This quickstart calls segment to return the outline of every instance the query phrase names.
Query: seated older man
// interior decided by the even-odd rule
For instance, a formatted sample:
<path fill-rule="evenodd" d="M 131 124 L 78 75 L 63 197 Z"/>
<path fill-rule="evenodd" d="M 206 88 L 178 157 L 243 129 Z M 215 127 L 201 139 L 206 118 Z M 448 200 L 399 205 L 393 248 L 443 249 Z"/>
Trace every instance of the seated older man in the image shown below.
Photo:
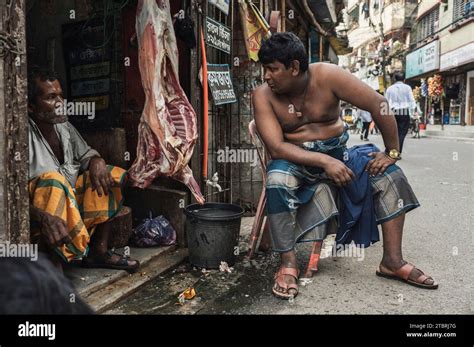
<path fill-rule="evenodd" d="M 31 238 L 33 243 L 39 243 L 41 249 L 48 250 L 52 260 L 61 268 L 62 260 L 66 262 L 82 258 L 82 265 L 86 267 L 99 267 L 126 270 L 133 273 L 139 268 L 139 262 L 108 249 L 108 236 L 112 231 L 110 222 L 121 208 L 123 200 L 123 189 L 126 183 L 127 175 L 126 171 L 120 168 L 107 165 L 98 152 L 91 148 L 68 120 L 67 115 L 56 112 L 63 103 L 62 89 L 60 83 L 54 74 L 45 70 L 39 69 L 30 74 L 28 95 L 29 129 L 29 176 L 30 214 L 32 222 Z"/>

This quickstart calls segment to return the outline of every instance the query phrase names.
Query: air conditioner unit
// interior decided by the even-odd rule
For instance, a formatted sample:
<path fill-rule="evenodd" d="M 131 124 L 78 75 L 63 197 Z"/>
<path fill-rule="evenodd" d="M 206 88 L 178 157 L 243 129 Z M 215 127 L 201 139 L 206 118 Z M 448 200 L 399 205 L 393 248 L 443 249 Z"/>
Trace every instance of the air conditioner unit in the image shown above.
<path fill-rule="evenodd" d="M 463 14 L 464 12 L 464 17 L 466 17 L 466 18 L 471 16 L 474 15 L 474 1 L 469 1 L 471 2 L 467 2 L 464 6 L 464 9 Z"/>

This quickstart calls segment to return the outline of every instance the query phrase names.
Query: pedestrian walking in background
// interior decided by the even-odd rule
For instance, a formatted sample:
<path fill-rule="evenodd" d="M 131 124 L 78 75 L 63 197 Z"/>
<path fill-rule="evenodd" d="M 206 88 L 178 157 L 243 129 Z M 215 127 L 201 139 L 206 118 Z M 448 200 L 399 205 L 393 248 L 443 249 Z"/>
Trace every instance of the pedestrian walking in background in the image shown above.
<path fill-rule="evenodd" d="M 389 105 L 395 116 L 398 128 L 399 146 L 399 152 L 402 153 L 404 140 L 408 132 L 410 124 L 411 114 L 416 106 L 411 87 L 404 83 L 405 75 L 401 72 L 395 72 L 394 77 L 395 83 L 387 89 L 385 96 L 388 101 Z"/>
<path fill-rule="evenodd" d="M 375 133 L 377 136 L 379 133 L 379 131 L 374 121 L 372 121 L 369 127 L 370 133 L 371 135 Z"/>
<path fill-rule="evenodd" d="M 362 120 L 362 124 L 363 124 L 362 128 L 362 132 L 360 136 L 361 141 L 362 140 L 369 141 L 368 139 L 369 131 L 369 127 L 372 121 L 372 118 L 370 112 L 360 109 L 358 111 L 358 118 Z"/>

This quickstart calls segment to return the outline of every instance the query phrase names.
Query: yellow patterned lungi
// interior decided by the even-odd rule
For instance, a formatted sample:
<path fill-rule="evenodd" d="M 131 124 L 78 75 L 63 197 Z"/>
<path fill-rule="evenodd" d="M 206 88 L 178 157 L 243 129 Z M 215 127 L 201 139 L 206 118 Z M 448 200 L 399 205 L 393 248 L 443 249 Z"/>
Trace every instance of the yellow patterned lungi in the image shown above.
<path fill-rule="evenodd" d="M 31 180 L 29 184 L 30 203 L 38 208 L 62 219 L 66 224 L 72 242 L 54 249 L 67 263 L 74 259 L 79 259 L 87 255 L 89 241 L 97 225 L 105 222 L 115 216 L 122 206 L 123 200 L 123 189 L 127 176 L 126 171 L 118 167 L 106 165 L 114 181 L 111 191 L 106 195 L 98 196 L 97 191 L 92 191 L 89 170 L 78 176 L 74 190 L 67 179 L 58 172 L 46 172 Z M 36 243 L 40 240 L 41 231 L 37 228 L 31 228 L 31 241 Z"/>

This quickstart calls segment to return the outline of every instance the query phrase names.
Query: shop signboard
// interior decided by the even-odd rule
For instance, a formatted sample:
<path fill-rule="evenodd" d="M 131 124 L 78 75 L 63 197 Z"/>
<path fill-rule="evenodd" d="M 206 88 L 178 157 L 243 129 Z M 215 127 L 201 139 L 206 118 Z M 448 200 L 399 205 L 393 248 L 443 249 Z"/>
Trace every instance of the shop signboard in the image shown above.
<path fill-rule="evenodd" d="M 95 103 L 95 110 L 98 111 L 108 109 L 109 105 L 109 96 L 107 95 L 103 95 L 101 96 L 94 96 L 82 98 L 76 98 L 75 97 L 74 102 L 91 102 Z"/>
<path fill-rule="evenodd" d="M 71 84 L 71 92 L 73 97 L 85 95 L 105 94 L 109 92 L 110 86 L 110 79 L 106 78 L 107 79 L 101 79 L 85 81 L 81 81 L 75 82 Z"/>
<path fill-rule="evenodd" d="M 104 76 L 108 76 L 110 73 L 110 62 L 105 62 L 94 64 L 79 65 L 71 67 L 70 74 L 71 80 L 84 79 L 89 79 Z"/>
<path fill-rule="evenodd" d="M 231 29 L 220 23 L 206 16 L 205 36 L 206 42 L 209 46 L 213 47 L 230 54 L 232 41 Z"/>
<path fill-rule="evenodd" d="M 207 64 L 208 76 L 208 84 L 212 94 L 215 105 L 221 105 L 231 103 L 233 103 L 237 101 L 233 86 L 229 68 L 229 64 Z"/>
<path fill-rule="evenodd" d="M 89 128 L 92 121 L 95 128 L 113 127 L 118 124 L 117 116 L 120 106 L 115 97 L 118 80 L 110 78 L 114 65 L 119 64 L 118 58 L 112 53 L 116 51 L 117 43 L 113 40 L 105 40 L 104 33 L 110 29 L 108 24 L 98 18 L 91 18 L 84 21 L 79 21 L 62 25 L 62 40 L 65 59 L 66 78 L 67 82 L 66 86 L 68 98 L 72 101 L 94 103 L 96 113 L 94 118 L 75 117 L 71 120 L 74 125 L 80 129 Z"/>
<path fill-rule="evenodd" d="M 440 68 L 441 71 L 448 70 L 474 61 L 474 41 L 468 44 L 446 53 L 441 55 Z"/>
<path fill-rule="evenodd" d="M 69 64 L 73 65 L 82 64 L 86 64 L 100 62 L 109 59 L 109 52 L 104 48 L 93 49 L 87 48 L 77 48 L 69 50 L 68 55 L 68 60 Z"/>
<path fill-rule="evenodd" d="M 435 70 L 439 69 L 440 64 L 439 53 L 439 42 L 440 41 L 436 40 L 408 54 L 406 58 L 406 78 L 410 78 Z"/>
<path fill-rule="evenodd" d="M 229 13 L 229 4 L 230 0 L 209 0 L 209 3 L 213 4 L 215 6 L 228 16 Z"/>

